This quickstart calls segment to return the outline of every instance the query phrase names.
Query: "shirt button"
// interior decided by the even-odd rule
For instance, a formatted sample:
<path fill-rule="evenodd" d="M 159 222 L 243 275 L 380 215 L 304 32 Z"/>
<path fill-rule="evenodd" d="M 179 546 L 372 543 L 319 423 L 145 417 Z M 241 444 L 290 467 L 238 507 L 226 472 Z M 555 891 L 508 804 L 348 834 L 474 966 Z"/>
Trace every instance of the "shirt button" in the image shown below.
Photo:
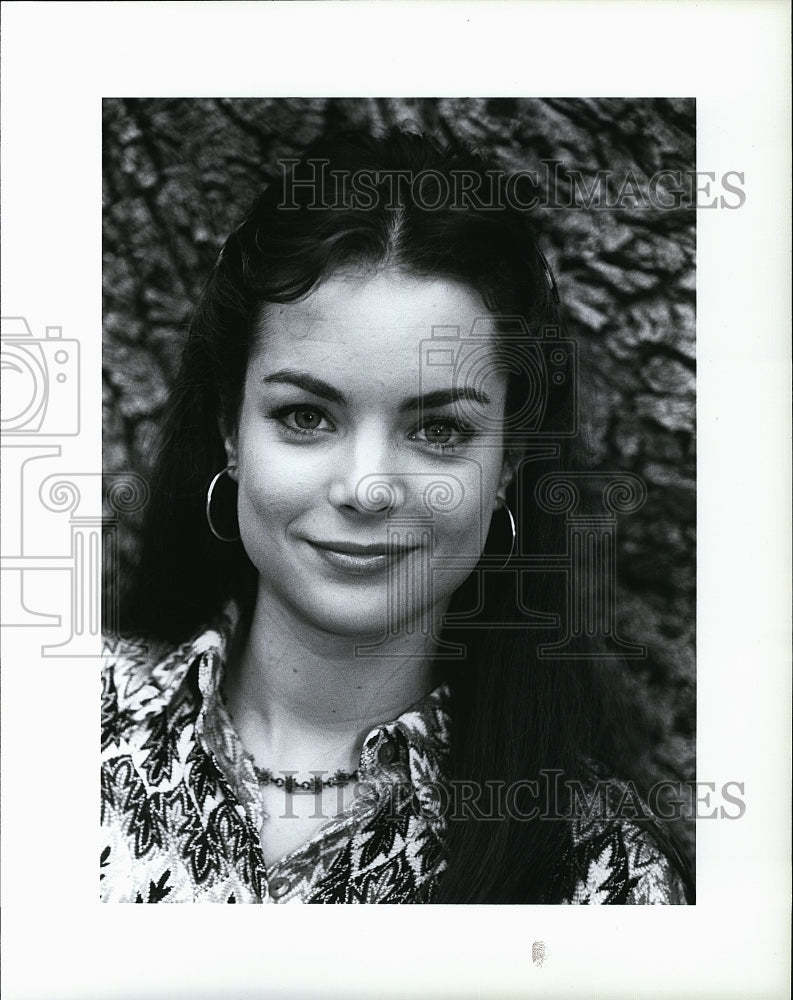
<path fill-rule="evenodd" d="M 379 762 L 384 765 L 390 764 L 396 756 L 397 751 L 394 743 L 387 739 L 380 747 L 377 754 Z"/>
<path fill-rule="evenodd" d="M 290 889 L 291 885 L 288 879 L 283 877 L 276 877 L 269 882 L 269 893 L 272 898 L 277 900 L 284 896 Z"/>

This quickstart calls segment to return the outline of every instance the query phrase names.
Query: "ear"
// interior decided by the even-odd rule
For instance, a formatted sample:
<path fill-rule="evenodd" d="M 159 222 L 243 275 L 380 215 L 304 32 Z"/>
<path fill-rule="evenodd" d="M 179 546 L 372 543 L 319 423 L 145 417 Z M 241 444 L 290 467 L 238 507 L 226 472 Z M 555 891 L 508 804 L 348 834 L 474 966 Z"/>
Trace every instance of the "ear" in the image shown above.
<path fill-rule="evenodd" d="M 503 458 L 499 483 L 497 494 L 498 498 L 502 503 L 506 503 L 506 492 L 514 479 L 516 474 L 516 456 L 508 449 L 506 449 Z"/>
<path fill-rule="evenodd" d="M 231 429 L 223 418 L 220 418 L 218 422 L 219 431 L 223 441 L 226 454 L 227 465 L 229 468 L 229 475 L 231 479 L 237 481 L 238 453 L 238 441 L 236 428 Z"/>

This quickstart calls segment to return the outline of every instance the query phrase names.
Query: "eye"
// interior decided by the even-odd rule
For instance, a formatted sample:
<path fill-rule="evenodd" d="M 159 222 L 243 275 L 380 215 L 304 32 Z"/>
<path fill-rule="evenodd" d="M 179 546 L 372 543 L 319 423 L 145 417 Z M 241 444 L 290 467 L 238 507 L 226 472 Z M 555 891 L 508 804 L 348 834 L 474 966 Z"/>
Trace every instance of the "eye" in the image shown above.
<path fill-rule="evenodd" d="M 439 450 L 451 450 L 466 442 L 470 437 L 472 432 L 470 428 L 464 427 L 454 421 L 441 419 L 435 419 L 425 423 L 410 435 L 411 439 L 428 445 Z"/>
<path fill-rule="evenodd" d="M 441 422 L 436 422 L 427 425 L 423 428 L 426 439 L 431 443 L 438 444 L 448 444 L 451 440 L 454 430 L 450 424 Z"/>
<path fill-rule="evenodd" d="M 291 405 L 279 408 L 272 414 L 287 432 L 296 435 L 310 435 L 336 430 L 333 425 L 323 412 L 315 407 L 304 405 L 299 406 Z"/>
<path fill-rule="evenodd" d="M 296 426 L 302 430 L 314 430 L 318 427 L 322 420 L 322 415 L 317 411 L 312 409 L 306 408 L 293 411 L 292 418 Z"/>

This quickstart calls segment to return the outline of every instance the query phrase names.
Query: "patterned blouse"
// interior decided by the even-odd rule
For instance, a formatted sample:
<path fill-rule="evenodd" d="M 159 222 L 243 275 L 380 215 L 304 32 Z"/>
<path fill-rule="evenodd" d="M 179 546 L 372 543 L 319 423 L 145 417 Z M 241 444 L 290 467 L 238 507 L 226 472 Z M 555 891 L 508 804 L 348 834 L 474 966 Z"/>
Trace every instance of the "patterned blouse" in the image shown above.
<path fill-rule="evenodd" d="M 257 777 L 224 706 L 220 690 L 228 645 L 237 622 L 231 606 L 218 624 L 158 660 L 143 646 L 126 640 L 107 646 L 102 687 L 102 826 L 100 883 L 103 902 L 330 903 L 428 903 L 445 866 L 443 848 L 446 819 L 438 807 L 437 784 L 442 781 L 450 743 L 449 690 L 444 684 L 399 718 L 372 730 L 364 740 L 359 765 L 359 787 L 366 790 L 304 844 L 271 866 L 265 864 L 259 838 L 264 816 Z M 556 882 L 564 887 L 564 900 L 571 904 L 686 903 L 680 877 L 643 826 L 632 821 L 608 822 L 591 819 L 571 821 L 571 840 Z"/>

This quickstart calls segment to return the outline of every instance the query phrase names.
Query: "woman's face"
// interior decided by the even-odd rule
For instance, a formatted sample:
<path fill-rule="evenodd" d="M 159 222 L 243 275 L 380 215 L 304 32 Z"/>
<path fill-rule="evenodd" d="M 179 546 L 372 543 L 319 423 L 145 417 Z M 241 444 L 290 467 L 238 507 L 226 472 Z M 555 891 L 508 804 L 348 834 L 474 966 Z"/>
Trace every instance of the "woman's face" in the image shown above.
<path fill-rule="evenodd" d="M 226 441 L 229 460 L 236 468 L 241 541 L 259 573 L 261 595 L 293 619 L 337 634 L 379 636 L 398 631 L 420 616 L 439 615 L 480 557 L 494 509 L 508 482 L 502 430 L 507 382 L 495 363 L 493 323 L 473 290 L 450 280 L 414 277 L 392 270 L 334 274 L 300 302 L 265 306 L 248 367 L 237 433 Z M 478 372 L 474 385 L 461 380 L 460 371 Z"/>

